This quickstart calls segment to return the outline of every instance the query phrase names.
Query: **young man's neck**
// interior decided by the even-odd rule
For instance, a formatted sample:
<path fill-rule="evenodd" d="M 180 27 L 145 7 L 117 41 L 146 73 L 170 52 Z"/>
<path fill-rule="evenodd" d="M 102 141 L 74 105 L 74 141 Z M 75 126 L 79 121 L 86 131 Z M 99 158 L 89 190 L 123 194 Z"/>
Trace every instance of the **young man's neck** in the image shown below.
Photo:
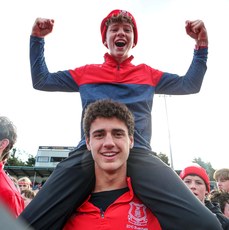
<path fill-rule="evenodd" d="M 126 169 L 118 172 L 112 173 L 103 172 L 99 172 L 95 170 L 96 182 L 93 192 L 98 192 L 114 190 L 123 188 L 127 187 L 127 183 L 126 178 L 127 177 L 126 173 Z"/>

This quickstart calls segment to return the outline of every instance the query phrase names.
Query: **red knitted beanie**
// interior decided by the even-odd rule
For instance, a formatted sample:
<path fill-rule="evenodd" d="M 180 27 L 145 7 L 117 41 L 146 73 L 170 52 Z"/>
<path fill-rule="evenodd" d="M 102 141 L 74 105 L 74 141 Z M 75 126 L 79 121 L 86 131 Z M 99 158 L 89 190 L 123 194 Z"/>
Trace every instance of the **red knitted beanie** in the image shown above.
<path fill-rule="evenodd" d="M 133 25 L 134 39 L 134 43 L 136 46 L 138 39 L 138 34 L 136 22 L 132 14 L 124 10 L 117 10 L 119 9 L 111 11 L 103 20 L 102 20 L 100 28 L 101 33 L 102 37 L 102 42 L 104 43 L 106 39 L 107 26 L 106 25 L 107 20 L 109 19 L 113 16 L 118 16 L 120 14 L 126 15 L 126 16 L 130 17 L 134 26 Z"/>
<path fill-rule="evenodd" d="M 199 166 L 191 166 L 187 167 L 181 171 L 180 176 L 180 177 L 182 180 L 187 176 L 191 174 L 197 175 L 198 176 L 204 180 L 206 187 L 208 192 L 210 192 L 210 182 L 209 178 L 205 169 Z"/>

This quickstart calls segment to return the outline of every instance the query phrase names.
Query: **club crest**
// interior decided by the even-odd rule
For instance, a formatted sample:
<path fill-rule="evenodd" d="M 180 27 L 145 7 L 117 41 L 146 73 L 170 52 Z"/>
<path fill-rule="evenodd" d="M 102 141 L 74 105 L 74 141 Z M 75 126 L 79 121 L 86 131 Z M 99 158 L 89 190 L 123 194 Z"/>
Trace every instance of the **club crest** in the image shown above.
<path fill-rule="evenodd" d="M 147 220 L 146 210 L 146 206 L 144 204 L 140 204 L 132 202 L 130 202 L 130 208 L 128 214 L 128 219 L 129 223 L 134 225 L 137 226 L 143 226 L 147 225 L 148 219 Z"/>

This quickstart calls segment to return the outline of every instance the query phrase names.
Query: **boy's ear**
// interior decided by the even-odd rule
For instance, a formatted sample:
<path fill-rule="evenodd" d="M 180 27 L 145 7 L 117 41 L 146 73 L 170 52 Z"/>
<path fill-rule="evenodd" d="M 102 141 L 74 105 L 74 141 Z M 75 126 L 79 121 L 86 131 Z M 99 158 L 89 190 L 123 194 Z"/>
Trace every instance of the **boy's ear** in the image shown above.
<path fill-rule="evenodd" d="M 104 43 L 103 43 L 106 48 L 108 48 L 107 43 L 105 40 Z"/>

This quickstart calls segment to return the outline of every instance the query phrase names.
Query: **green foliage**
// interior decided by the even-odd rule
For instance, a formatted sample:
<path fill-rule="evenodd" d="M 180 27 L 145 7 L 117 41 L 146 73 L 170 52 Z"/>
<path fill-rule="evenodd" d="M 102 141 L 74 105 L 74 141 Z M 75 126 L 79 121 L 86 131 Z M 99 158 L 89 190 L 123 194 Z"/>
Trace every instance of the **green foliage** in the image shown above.
<path fill-rule="evenodd" d="M 7 161 L 7 165 L 12 166 L 34 166 L 35 164 L 35 158 L 33 156 L 26 153 L 22 150 L 15 148 L 14 147 L 11 151 L 11 153 L 9 159 Z M 24 160 L 21 158 L 26 156 L 27 154 L 28 158 L 27 160 Z"/>
<path fill-rule="evenodd" d="M 8 160 L 7 161 L 7 165 L 12 166 L 25 166 L 25 163 L 17 157 L 13 156 L 10 156 Z"/>
<path fill-rule="evenodd" d="M 34 166 L 35 164 L 35 158 L 31 155 L 29 155 L 29 157 L 27 161 L 26 162 L 26 166 Z"/>
<path fill-rule="evenodd" d="M 169 166 L 170 166 L 168 156 L 167 155 L 160 152 L 159 154 L 158 154 L 154 152 L 154 156 L 155 155 L 159 158 L 166 164 Z"/>
<path fill-rule="evenodd" d="M 191 162 L 196 163 L 198 164 L 206 170 L 209 176 L 210 181 L 214 181 L 213 176 L 213 175 L 215 171 L 215 170 L 212 166 L 210 162 L 205 162 L 200 158 L 193 158 L 195 159 Z"/>

